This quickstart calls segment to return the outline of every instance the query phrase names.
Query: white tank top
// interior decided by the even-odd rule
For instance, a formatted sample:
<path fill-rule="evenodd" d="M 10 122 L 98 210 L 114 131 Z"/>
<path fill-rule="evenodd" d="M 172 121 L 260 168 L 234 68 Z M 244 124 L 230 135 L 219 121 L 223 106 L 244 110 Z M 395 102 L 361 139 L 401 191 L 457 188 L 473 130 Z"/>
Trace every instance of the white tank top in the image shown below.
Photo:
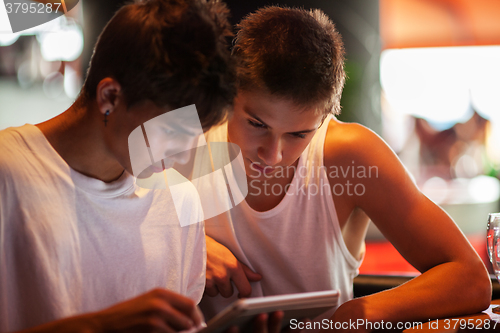
<path fill-rule="evenodd" d="M 251 208 L 245 200 L 229 211 L 206 221 L 206 233 L 220 243 L 228 247 L 238 259 L 263 277 L 261 281 L 252 283 L 252 297 L 336 289 L 340 291 L 340 304 L 353 298 L 353 279 L 357 274 L 361 261 L 353 257 L 344 243 L 327 176 L 323 163 L 323 150 L 328 124 L 331 118 L 327 118 L 315 134 L 312 140 L 301 156 L 293 179 L 284 197 L 277 206 L 267 211 L 259 212 Z M 229 298 L 204 296 L 200 306 L 209 319 L 237 299 L 237 291 Z M 227 123 L 207 133 L 207 142 L 227 142 Z M 335 308 L 320 317 L 325 318 L 333 313 Z"/>

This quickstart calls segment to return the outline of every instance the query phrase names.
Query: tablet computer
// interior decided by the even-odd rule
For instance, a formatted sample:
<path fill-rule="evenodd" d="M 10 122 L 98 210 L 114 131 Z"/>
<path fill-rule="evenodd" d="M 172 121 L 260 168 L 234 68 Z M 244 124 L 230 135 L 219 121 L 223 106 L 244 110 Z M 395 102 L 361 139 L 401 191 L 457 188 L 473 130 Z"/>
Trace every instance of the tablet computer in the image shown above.
<path fill-rule="evenodd" d="M 338 305 L 339 299 L 339 291 L 335 290 L 312 292 L 292 294 L 241 299 L 234 302 L 218 314 L 208 322 L 206 327 L 199 331 L 201 333 L 216 333 L 223 332 L 232 326 L 238 326 L 241 332 L 249 332 L 252 327 L 252 321 L 256 315 L 280 310 L 284 312 L 284 317 L 282 321 L 284 327 L 288 325 L 291 319 L 295 319 L 300 320 L 304 318 L 313 319 L 321 314 Z"/>

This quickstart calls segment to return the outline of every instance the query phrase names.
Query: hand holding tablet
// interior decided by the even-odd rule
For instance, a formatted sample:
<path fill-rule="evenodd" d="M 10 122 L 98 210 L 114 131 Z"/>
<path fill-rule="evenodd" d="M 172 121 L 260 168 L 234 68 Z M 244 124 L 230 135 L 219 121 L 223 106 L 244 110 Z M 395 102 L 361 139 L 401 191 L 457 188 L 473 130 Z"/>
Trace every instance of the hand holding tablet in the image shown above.
<path fill-rule="evenodd" d="M 241 332 L 245 332 L 250 331 L 254 317 L 261 313 L 268 313 L 281 310 L 285 313 L 282 322 L 285 328 L 291 319 L 299 319 L 308 318 L 312 319 L 332 308 L 338 305 L 339 297 L 339 292 L 336 290 L 327 291 L 311 292 L 295 294 L 261 297 L 246 299 L 241 299 L 233 303 L 209 321 L 206 327 L 196 331 L 202 333 L 214 333 L 225 332 L 230 326 L 238 326 Z"/>

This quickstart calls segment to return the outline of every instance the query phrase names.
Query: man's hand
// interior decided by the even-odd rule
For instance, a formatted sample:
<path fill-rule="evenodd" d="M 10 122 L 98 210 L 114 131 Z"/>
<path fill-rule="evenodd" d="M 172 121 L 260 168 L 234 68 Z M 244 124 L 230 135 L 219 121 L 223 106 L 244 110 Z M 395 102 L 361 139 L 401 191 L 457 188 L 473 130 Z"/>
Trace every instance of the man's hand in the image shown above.
<path fill-rule="evenodd" d="M 249 297 L 252 290 L 249 282 L 255 282 L 261 280 L 261 275 L 252 271 L 249 267 L 239 262 L 233 254 L 227 248 L 210 237 L 206 235 L 207 256 L 206 283 L 205 294 L 213 297 L 220 293 L 222 296 L 227 298 L 233 295 L 233 287 L 231 281 L 234 283 L 239 293 L 239 297 Z"/>
<path fill-rule="evenodd" d="M 163 289 L 155 289 L 147 293 L 136 298 L 118 304 L 96 314 L 96 317 L 100 332 L 170 332 L 190 329 L 194 326 L 199 326 L 203 321 L 203 317 L 195 302 L 188 298 L 179 294 Z"/>
<path fill-rule="evenodd" d="M 257 315 L 253 320 L 253 333 L 279 333 L 281 330 L 282 322 L 284 315 L 284 311 L 278 311 L 268 314 L 264 313 Z M 233 326 L 228 329 L 225 333 L 239 333 L 239 330 L 237 326 Z"/>
<path fill-rule="evenodd" d="M 344 303 L 338 308 L 330 319 L 334 322 L 337 322 L 341 324 L 346 323 L 355 322 L 357 323 L 359 319 L 362 319 L 364 323 L 369 318 L 370 314 L 368 313 L 370 309 L 366 309 L 366 298 L 362 298 L 353 299 Z M 335 329 L 334 331 L 362 333 L 366 333 L 369 332 L 366 325 L 358 325 L 357 324 L 355 328 L 351 328 L 351 325 L 347 325 L 347 329 Z"/>
<path fill-rule="evenodd" d="M 254 333 L 279 333 L 281 330 L 282 322 L 284 315 L 283 311 L 278 311 L 268 314 L 261 314 L 256 317 L 253 322 L 254 326 Z"/>
<path fill-rule="evenodd" d="M 203 317 L 194 301 L 179 294 L 163 289 L 155 289 L 147 293 L 130 300 L 117 304 L 107 309 L 98 312 L 85 314 L 59 320 L 19 332 L 17 333 L 45 333 L 54 332 L 65 333 L 74 332 L 96 333 L 113 332 L 117 333 L 148 332 L 155 332 L 170 333 L 189 329 L 202 323 Z"/>

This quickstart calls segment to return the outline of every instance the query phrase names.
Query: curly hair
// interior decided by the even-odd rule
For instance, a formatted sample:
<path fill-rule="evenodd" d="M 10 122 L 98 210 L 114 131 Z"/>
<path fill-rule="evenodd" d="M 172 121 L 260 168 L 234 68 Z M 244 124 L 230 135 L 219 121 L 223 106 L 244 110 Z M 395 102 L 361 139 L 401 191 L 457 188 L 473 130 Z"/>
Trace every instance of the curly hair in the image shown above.
<path fill-rule="evenodd" d="M 340 36 L 331 20 L 319 9 L 309 11 L 302 9 L 272 6 L 260 9 L 244 18 L 237 26 L 238 30 L 232 53 L 236 61 L 237 87 L 242 90 L 263 89 L 267 92 L 282 97 L 289 98 L 294 101 L 297 105 L 306 106 L 314 105 L 319 111 L 325 114 L 332 113 L 336 114 L 340 113 L 340 100 L 346 76 L 344 70 L 344 47 Z"/>
<path fill-rule="evenodd" d="M 104 77 L 112 77 L 120 83 L 128 107 L 138 102 L 148 99 L 160 107 L 168 107 L 174 109 L 192 104 L 196 105 L 203 128 L 208 128 L 225 120 L 227 116 L 227 111 L 232 104 L 236 89 L 234 85 L 234 68 L 226 41 L 227 37 L 232 36 L 230 24 L 227 20 L 228 10 L 226 6 L 217 0 L 145 0 L 126 5 L 119 10 L 108 23 L 99 37 L 95 47 L 81 95 L 85 100 L 95 98 L 97 85 Z"/>

